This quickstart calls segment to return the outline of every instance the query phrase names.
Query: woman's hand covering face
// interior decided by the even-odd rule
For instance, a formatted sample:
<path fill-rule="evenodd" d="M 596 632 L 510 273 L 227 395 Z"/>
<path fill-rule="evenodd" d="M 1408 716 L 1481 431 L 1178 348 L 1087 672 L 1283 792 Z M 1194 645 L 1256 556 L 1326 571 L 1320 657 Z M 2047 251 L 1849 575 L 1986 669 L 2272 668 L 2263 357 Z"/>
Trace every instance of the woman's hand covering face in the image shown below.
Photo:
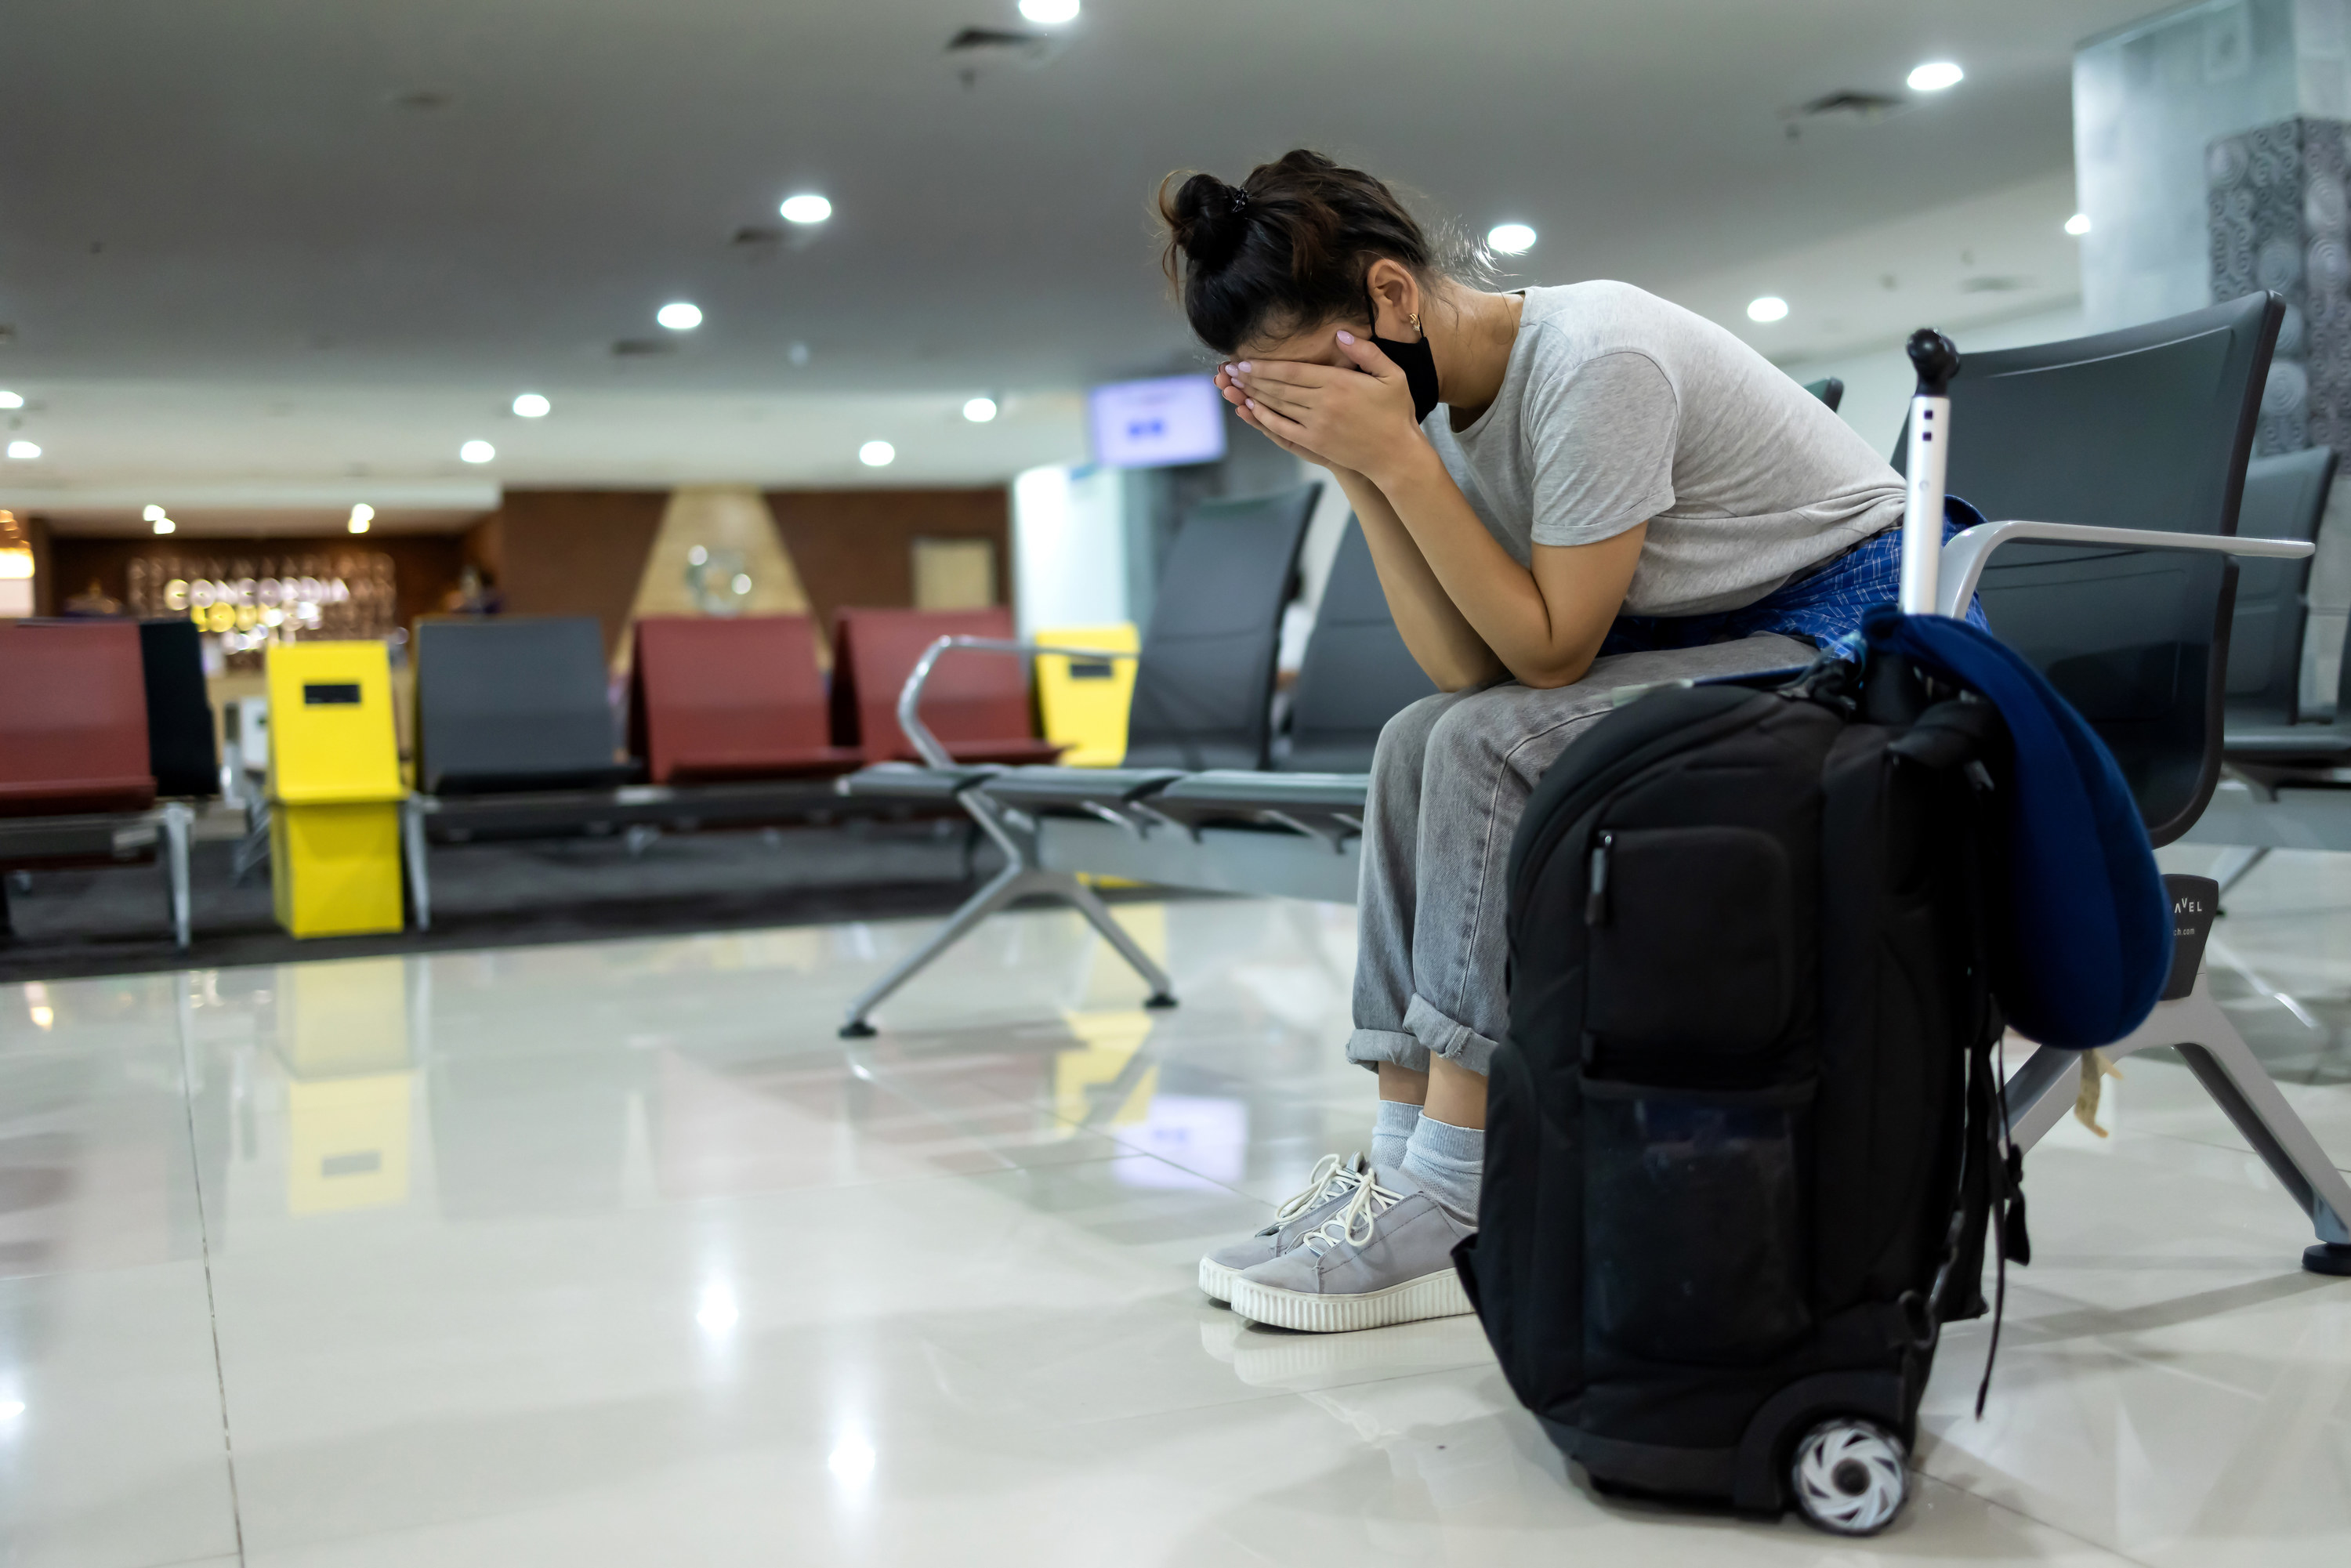
<path fill-rule="evenodd" d="M 1220 392 L 1238 408 L 1242 419 L 1290 450 L 1329 466 L 1362 473 L 1374 482 L 1424 440 L 1414 416 L 1413 397 L 1405 374 L 1370 340 L 1343 329 L 1334 334 L 1335 345 L 1346 362 L 1337 365 L 1294 361 L 1244 361 L 1223 367 L 1215 378 Z"/>

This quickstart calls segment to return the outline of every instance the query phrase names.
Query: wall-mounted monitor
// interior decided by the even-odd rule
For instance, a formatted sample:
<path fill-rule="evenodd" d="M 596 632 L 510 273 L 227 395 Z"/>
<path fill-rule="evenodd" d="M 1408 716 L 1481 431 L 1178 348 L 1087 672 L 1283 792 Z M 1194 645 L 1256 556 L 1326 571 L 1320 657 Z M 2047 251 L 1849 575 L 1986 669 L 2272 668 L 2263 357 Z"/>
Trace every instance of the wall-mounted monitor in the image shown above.
<path fill-rule="evenodd" d="M 1222 399 L 1209 376 L 1185 375 L 1106 384 L 1092 389 L 1088 399 L 1095 462 L 1109 467 L 1147 467 L 1212 462 L 1223 458 L 1227 448 Z"/>

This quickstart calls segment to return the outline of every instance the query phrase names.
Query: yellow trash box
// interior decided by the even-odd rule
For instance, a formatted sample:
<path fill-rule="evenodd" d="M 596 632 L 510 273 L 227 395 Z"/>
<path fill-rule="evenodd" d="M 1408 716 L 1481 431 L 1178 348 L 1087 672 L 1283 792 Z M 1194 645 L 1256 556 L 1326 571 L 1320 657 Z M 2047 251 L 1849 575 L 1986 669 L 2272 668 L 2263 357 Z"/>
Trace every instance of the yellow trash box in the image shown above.
<path fill-rule="evenodd" d="M 1055 654 L 1038 654 L 1036 661 L 1037 684 L 1044 738 L 1071 747 L 1060 759 L 1063 766 L 1116 768 L 1126 751 L 1128 717 L 1135 679 L 1136 660 L 1092 661 Z M 1033 638 L 1038 644 L 1131 653 L 1138 648 L 1137 630 L 1131 622 L 1113 625 L 1041 630 Z"/>
<path fill-rule="evenodd" d="M 387 649 L 380 641 L 281 643 L 266 657 L 271 739 L 269 753 L 273 883 L 277 918 L 296 937 L 398 932 L 404 925 L 400 826 L 402 798 Z"/>

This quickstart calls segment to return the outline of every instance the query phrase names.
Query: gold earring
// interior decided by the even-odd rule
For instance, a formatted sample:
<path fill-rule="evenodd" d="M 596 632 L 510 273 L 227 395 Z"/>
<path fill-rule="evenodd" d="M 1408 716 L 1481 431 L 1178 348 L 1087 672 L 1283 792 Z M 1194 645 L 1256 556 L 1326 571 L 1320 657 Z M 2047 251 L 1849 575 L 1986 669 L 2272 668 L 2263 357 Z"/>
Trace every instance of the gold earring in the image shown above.
<path fill-rule="evenodd" d="M 1409 323 L 1419 336 L 1425 339 L 1425 330 L 1422 327 L 1420 318 L 1417 313 L 1413 313 L 1408 318 Z"/>

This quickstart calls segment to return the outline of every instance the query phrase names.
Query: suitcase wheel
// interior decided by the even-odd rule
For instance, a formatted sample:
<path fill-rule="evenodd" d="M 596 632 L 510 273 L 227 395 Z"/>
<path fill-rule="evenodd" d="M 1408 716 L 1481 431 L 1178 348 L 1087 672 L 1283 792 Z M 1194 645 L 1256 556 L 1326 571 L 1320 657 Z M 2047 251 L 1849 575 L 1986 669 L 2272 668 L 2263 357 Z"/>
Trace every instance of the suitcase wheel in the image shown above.
<path fill-rule="evenodd" d="M 1790 1468 L 1790 1491 L 1802 1515 L 1814 1526 L 1833 1533 L 1859 1536 L 1876 1533 L 1892 1522 L 1907 1497 L 1907 1454 L 1901 1442 L 1876 1424 L 1857 1418 L 1836 1417 L 1815 1425 L 1797 1445 Z"/>

